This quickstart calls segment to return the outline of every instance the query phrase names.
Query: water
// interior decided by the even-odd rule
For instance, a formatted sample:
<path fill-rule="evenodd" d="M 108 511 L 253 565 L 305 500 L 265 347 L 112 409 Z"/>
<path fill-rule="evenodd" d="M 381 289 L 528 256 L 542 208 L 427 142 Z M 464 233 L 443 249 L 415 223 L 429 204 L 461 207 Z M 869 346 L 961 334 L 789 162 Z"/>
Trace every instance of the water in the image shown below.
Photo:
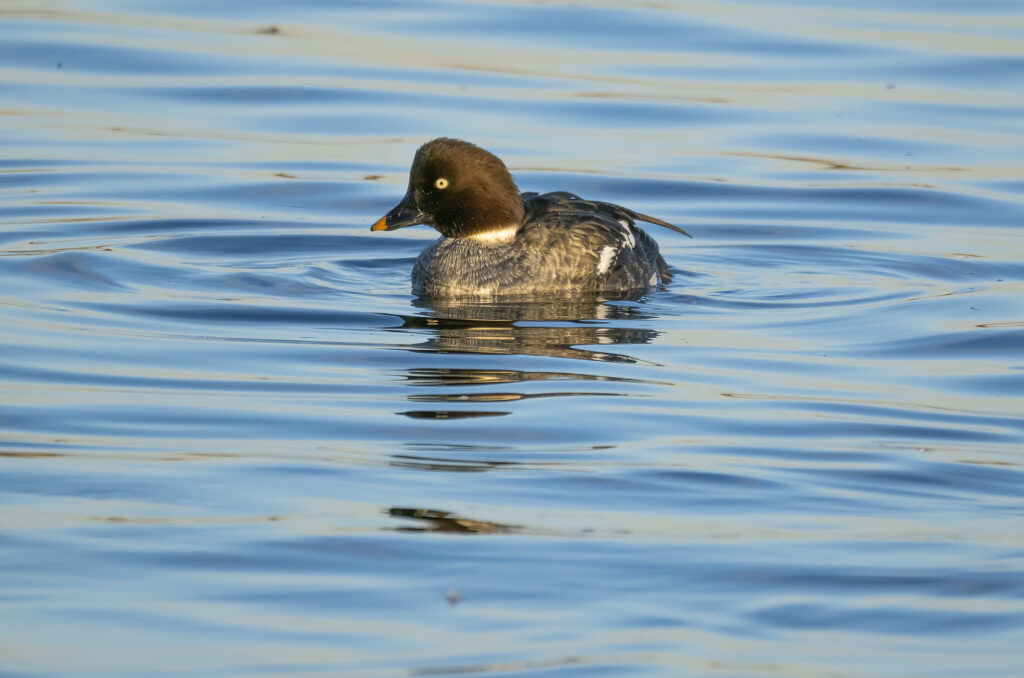
<path fill-rule="evenodd" d="M 209 3 L 84 1 L 0 5 L 0 430 L 0 673 L 6 676 L 964 676 L 1019 677 L 1024 645 L 1024 17 L 1017 2 L 582 2 Z M 431 305 L 409 296 L 409 269 L 433 233 L 425 227 L 372 235 L 367 228 L 401 197 L 414 148 L 439 134 L 471 139 L 507 160 L 523 190 L 568 190 L 668 219 L 695 234 L 693 241 L 651 226 L 676 274 L 672 284 L 638 299 L 535 304 Z"/>

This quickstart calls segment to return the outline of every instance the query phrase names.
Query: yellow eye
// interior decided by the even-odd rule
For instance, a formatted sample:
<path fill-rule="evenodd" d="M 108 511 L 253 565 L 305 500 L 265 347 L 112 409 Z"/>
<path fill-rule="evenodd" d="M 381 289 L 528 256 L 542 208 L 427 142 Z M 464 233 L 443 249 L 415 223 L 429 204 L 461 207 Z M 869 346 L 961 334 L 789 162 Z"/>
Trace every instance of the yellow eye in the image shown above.
<path fill-rule="evenodd" d="M 434 186 L 438 189 L 444 189 L 448 187 L 449 181 L 445 178 L 442 177 L 435 180 Z"/>

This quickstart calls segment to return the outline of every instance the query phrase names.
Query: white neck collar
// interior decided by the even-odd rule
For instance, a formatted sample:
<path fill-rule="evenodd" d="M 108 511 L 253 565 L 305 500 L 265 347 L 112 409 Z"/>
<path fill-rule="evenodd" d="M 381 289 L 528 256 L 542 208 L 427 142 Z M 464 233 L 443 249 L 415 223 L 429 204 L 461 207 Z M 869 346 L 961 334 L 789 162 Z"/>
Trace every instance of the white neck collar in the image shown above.
<path fill-rule="evenodd" d="M 472 234 L 467 237 L 475 241 L 485 244 L 501 244 L 506 243 L 514 239 L 519 229 L 519 225 L 513 225 L 484 232 Z"/>

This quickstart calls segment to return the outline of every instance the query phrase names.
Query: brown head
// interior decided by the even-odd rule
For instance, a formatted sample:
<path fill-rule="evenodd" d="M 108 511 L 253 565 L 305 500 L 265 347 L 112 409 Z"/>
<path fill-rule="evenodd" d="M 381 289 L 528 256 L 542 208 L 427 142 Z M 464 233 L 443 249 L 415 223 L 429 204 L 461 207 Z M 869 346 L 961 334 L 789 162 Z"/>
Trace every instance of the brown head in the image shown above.
<path fill-rule="evenodd" d="M 423 144 L 418 150 L 413 160 L 407 193 L 398 205 L 372 226 L 371 231 L 392 230 L 418 224 L 428 224 L 447 237 L 478 236 L 521 224 L 524 212 L 520 193 L 503 162 L 491 153 L 468 142 L 447 138 L 438 138 Z"/>

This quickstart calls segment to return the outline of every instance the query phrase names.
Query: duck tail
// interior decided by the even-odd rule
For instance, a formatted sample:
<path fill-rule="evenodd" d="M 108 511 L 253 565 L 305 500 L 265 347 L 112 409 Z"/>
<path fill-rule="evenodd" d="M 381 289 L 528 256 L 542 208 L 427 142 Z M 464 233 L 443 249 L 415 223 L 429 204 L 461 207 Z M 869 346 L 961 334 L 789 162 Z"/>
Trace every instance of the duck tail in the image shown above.
<path fill-rule="evenodd" d="M 684 230 L 672 224 L 654 217 L 630 210 L 631 215 L 636 219 L 664 227 L 679 233 L 688 237 L 693 238 L 693 236 Z"/>

